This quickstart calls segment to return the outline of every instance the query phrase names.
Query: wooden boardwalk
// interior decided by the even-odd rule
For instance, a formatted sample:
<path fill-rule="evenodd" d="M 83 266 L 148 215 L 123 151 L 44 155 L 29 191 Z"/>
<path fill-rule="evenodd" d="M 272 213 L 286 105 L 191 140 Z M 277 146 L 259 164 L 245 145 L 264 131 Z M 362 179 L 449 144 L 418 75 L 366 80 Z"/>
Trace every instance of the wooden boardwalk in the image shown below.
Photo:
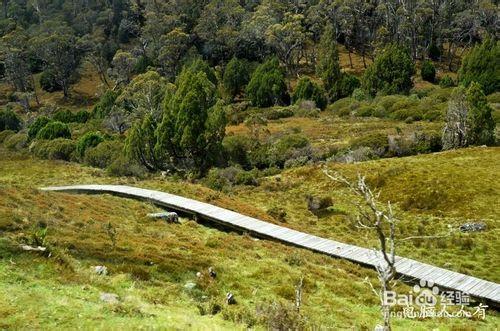
<path fill-rule="evenodd" d="M 168 209 L 195 215 L 200 218 L 242 231 L 248 232 L 258 236 L 268 238 L 335 257 L 349 260 L 356 263 L 371 267 L 375 267 L 381 263 L 381 259 L 373 250 L 343 243 L 323 238 L 266 222 L 206 203 L 158 191 L 119 185 L 77 185 L 75 186 L 49 187 L 41 189 L 45 191 L 61 191 L 73 193 L 108 194 L 147 201 Z M 442 290 L 458 290 L 498 308 L 500 304 L 500 285 L 496 283 L 444 269 L 403 257 L 396 257 L 396 267 L 398 274 L 408 281 L 431 280 Z"/>

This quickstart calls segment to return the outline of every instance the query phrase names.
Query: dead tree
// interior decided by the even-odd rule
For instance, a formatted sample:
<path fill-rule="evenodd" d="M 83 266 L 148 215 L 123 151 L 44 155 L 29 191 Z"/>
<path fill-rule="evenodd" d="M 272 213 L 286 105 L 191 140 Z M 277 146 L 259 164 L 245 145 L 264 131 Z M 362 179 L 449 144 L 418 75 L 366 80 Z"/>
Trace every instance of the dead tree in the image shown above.
<path fill-rule="evenodd" d="M 359 227 L 375 231 L 379 240 L 380 246 L 378 252 L 381 256 L 380 263 L 376 266 L 380 287 L 378 291 L 375 290 L 371 283 L 369 283 L 372 288 L 376 293 L 379 296 L 384 324 L 383 329 L 388 331 L 391 330 L 390 319 L 391 306 L 386 302 L 387 294 L 394 285 L 396 275 L 395 258 L 395 238 L 396 222 L 390 201 L 384 209 L 377 201 L 378 195 L 375 195 L 366 183 L 365 177 L 358 174 L 358 178 L 356 183 L 352 183 L 345 178 L 337 174 L 331 174 L 327 171 L 324 173 L 331 179 L 346 185 L 351 191 L 360 197 L 360 201 L 355 203 L 359 211 L 358 222 Z"/>

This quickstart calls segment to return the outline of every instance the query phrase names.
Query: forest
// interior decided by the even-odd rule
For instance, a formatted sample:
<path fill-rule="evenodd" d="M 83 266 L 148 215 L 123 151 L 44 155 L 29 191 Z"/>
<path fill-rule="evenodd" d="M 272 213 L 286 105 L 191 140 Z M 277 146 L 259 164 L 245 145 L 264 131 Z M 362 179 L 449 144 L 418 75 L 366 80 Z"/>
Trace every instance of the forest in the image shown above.
<path fill-rule="evenodd" d="M 491 262 L 498 259 L 498 195 L 500 99 L 500 13 L 498 0 L 1 0 L 0 28 L 0 303 L 0 329 L 21 329 L 31 322 L 35 328 L 134 329 L 142 327 L 215 330 L 228 329 L 304 330 L 328 328 L 369 330 L 380 324 L 380 306 L 372 285 L 380 283 L 380 275 L 355 263 L 276 242 L 210 226 L 191 214 L 180 215 L 177 223 L 160 222 L 145 216 L 161 212 L 157 206 L 109 196 L 91 197 L 37 191 L 39 187 L 75 184 L 116 184 L 160 190 L 207 203 L 288 228 L 361 247 L 380 247 L 378 234 L 360 226 L 356 200 L 369 202 L 366 220 L 383 215 L 392 222 L 377 228 L 398 238 L 396 254 L 457 272 L 498 283 L 500 278 Z M 499 311 L 489 308 L 485 318 L 393 319 L 394 329 L 497 329 Z M 412 289 L 395 277 L 393 269 L 390 287 L 405 293 Z M 115 295 L 112 304 L 103 303 L 102 293 Z"/>
<path fill-rule="evenodd" d="M 484 96 L 499 91 L 498 5 L 491 1 L 401 1 L 397 0 L 273 1 L 111 1 L 34 1 L 4 0 L 0 29 L 2 36 L 0 73 L 7 86 L 4 90 L 4 128 L 18 131 L 23 127 L 29 128 L 25 141 L 40 140 L 30 148 L 38 155 L 84 161 L 86 149 L 107 140 L 106 145 L 86 158 L 91 165 L 108 166 L 113 160 L 105 158 L 111 153 L 123 163 L 116 166 L 123 168 L 128 161 L 149 171 L 162 170 L 203 175 L 213 166 L 237 165 L 247 169 L 282 168 L 292 153 L 295 159 L 325 159 L 339 152 L 331 149 L 320 154 L 303 150 L 309 144 L 304 137 L 297 135 L 279 140 L 281 150 L 275 151 L 266 143 L 233 137 L 224 140 L 226 123 L 244 123 L 255 136 L 270 118 L 288 117 L 290 109 L 276 109 L 257 114 L 245 111 L 248 107 L 261 108 L 295 104 L 303 115 L 311 116 L 348 96 L 365 103 L 358 112 L 362 116 L 393 117 L 408 121 L 446 117 L 443 111 L 409 111 L 408 104 L 417 104 L 427 91 L 391 110 L 374 106 L 373 98 L 388 95 L 415 95 L 413 78 L 419 66 L 422 80 L 446 87 L 458 84 L 470 89 L 471 107 L 478 110 L 482 128 L 475 128 L 476 124 L 466 124 L 468 131 L 478 131 L 475 138 L 455 138 L 455 132 L 444 133 L 444 143 L 434 136 L 420 137 L 416 149 L 435 151 L 442 145 L 448 148 L 495 143 L 494 122 Z M 85 100 L 72 91 L 85 65 L 97 75 L 95 94 Z M 92 122 L 75 144 L 68 140 L 72 137 L 68 123 Z M 83 110 L 73 113 L 63 107 L 65 103 L 91 104 L 98 98 L 91 112 Z M 41 92 L 63 92 L 61 104 L 40 100 Z M 339 46 L 349 57 L 343 68 L 339 61 Z M 436 68 L 450 74 L 436 76 Z M 362 64 L 356 70 L 354 61 Z"/>

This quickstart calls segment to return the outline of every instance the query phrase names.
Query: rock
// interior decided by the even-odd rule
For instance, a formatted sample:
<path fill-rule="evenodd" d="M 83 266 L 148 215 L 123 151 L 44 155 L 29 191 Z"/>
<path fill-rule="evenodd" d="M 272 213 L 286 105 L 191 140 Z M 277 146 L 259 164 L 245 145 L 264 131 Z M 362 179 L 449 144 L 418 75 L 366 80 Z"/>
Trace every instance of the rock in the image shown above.
<path fill-rule="evenodd" d="M 111 293 L 104 293 L 104 292 L 100 294 L 100 300 L 109 304 L 114 304 L 119 303 L 119 297 L 117 294 Z"/>
<path fill-rule="evenodd" d="M 229 291 L 226 295 L 226 302 L 229 306 L 230 305 L 236 304 L 236 301 L 233 294 L 230 292 Z"/>
<path fill-rule="evenodd" d="M 94 266 L 94 270 L 96 274 L 106 276 L 108 273 L 107 267 L 105 266 Z"/>
<path fill-rule="evenodd" d="M 43 247 L 39 246 L 35 247 L 28 245 L 20 245 L 21 249 L 25 251 L 38 251 L 42 252 L 46 251 L 46 247 Z"/>
<path fill-rule="evenodd" d="M 214 267 L 209 267 L 208 269 L 208 273 L 210 277 L 215 279 L 217 275 L 217 274 L 213 268 Z"/>
<path fill-rule="evenodd" d="M 201 272 L 197 272 L 196 275 L 197 278 L 201 278 L 202 277 L 202 273 Z"/>
<path fill-rule="evenodd" d="M 461 232 L 476 232 L 485 231 L 487 228 L 486 224 L 482 222 L 477 222 L 479 223 L 466 223 L 460 226 L 459 228 Z"/>
<path fill-rule="evenodd" d="M 192 282 L 188 282 L 184 285 L 184 289 L 185 288 L 189 290 L 191 290 L 195 288 L 196 287 L 196 283 Z"/>
<path fill-rule="evenodd" d="M 151 213 L 147 215 L 148 217 L 155 218 L 159 218 L 164 220 L 170 223 L 179 223 L 179 218 L 177 213 L 173 212 L 162 212 L 158 213 Z"/>
<path fill-rule="evenodd" d="M 318 211 L 326 209 L 334 204 L 331 198 L 327 196 L 323 197 L 317 197 L 310 195 L 306 195 L 306 199 L 308 210 L 314 213 Z"/>

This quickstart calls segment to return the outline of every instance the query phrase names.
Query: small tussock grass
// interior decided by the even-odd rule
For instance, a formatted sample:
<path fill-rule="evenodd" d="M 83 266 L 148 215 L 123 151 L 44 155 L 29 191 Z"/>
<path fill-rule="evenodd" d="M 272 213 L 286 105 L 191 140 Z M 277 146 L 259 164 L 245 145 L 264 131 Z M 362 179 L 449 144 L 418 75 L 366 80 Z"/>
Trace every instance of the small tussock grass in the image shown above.
<path fill-rule="evenodd" d="M 287 211 L 287 226 L 323 234 L 328 237 L 359 243 L 369 236 L 355 230 L 345 218 L 352 210 L 347 203 L 350 198 L 348 193 L 324 179 L 320 168 L 301 168 L 283 173 L 279 182 L 274 178 L 267 178 L 261 187 L 236 189 L 228 195 L 214 192 L 199 185 L 170 179 L 150 178 L 141 181 L 108 177 L 101 171 L 65 162 L 43 161 L 0 150 L 0 301 L 0 327 L 17 329 L 28 325 L 41 329 L 68 328 L 100 329 L 171 328 L 202 330 L 243 329 L 249 327 L 265 329 L 276 324 L 303 327 L 372 329 L 379 320 L 378 302 L 364 278 L 376 284 L 376 272 L 352 263 L 266 240 L 257 240 L 246 234 L 222 231 L 182 217 L 181 224 L 170 224 L 146 218 L 147 213 L 158 211 L 154 205 L 110 196 L 90 196 L 38 191 L 36 187 L 76 183 L 117 183 L 154 188 L 206 201 L 263 219 L 273 219 L 266 213 L 267 205 L 278 205 Z M 409 329 L 426 329 L 439 327 L 445 329 L 494 327 L 499 319 L 492 312 L 485 322 L 458 320 L 394 321 L 395 327 Z M 304 190 L 332 195 L 334 207 L 319 218 L 309 213 L 301 195 Z M 291 311 L 295 296 L 294 287 L 304 277 L 302 317 L 298 317 Z M 50 253 L 22 252 L 19 243 L 33 243 L 34 238 L 43 239 Z M 377 161 L 359 165 L 343 165 L 335 168 L 349 176 L 366 167 L 377 167 Z M 101 292 L 116 293 L 120 298 L 119 304 L 106 304 L 98 300 Z M 198 271 L 205 272 L 210 265 L 218 272 L 215 280 L 195 277 Z M 104 264 L 109 270 L 109 276 L 96 276 L 90 267 Z M 234 294 L 238 304 L 229 306 L 223 302 L 227 291 Z M 487 160 L 483 153 L 490 150 L 477 149 L 463 152 Z M 446 154 L 436 156 L 441 163 L 457 159 Z M 433 213 L 428 211 L 418 213 L 403 211 L 415 218 Z M 401 283 L 396 289 L 406 294 L 410 288 Z M 196 284 L 191 290 L 184 286 L 189 282 Z M 392 187 L 392 182 L 386 179 L 385 188 Z M 47 229 L 44 237 L 40 238 L 40 229 Z M 443 252 L 454 254 L 454 250 L 448 247 Z M 115 237 L 109 235 L 109 228 L 114 229 Z M 343 225 L 336 224 L 334 220 L 343 220 Z M 394 159 L 395 166 L 404 159 Z M 481 274 L 478 270 L 472 268 L 472 273 Z"/>

